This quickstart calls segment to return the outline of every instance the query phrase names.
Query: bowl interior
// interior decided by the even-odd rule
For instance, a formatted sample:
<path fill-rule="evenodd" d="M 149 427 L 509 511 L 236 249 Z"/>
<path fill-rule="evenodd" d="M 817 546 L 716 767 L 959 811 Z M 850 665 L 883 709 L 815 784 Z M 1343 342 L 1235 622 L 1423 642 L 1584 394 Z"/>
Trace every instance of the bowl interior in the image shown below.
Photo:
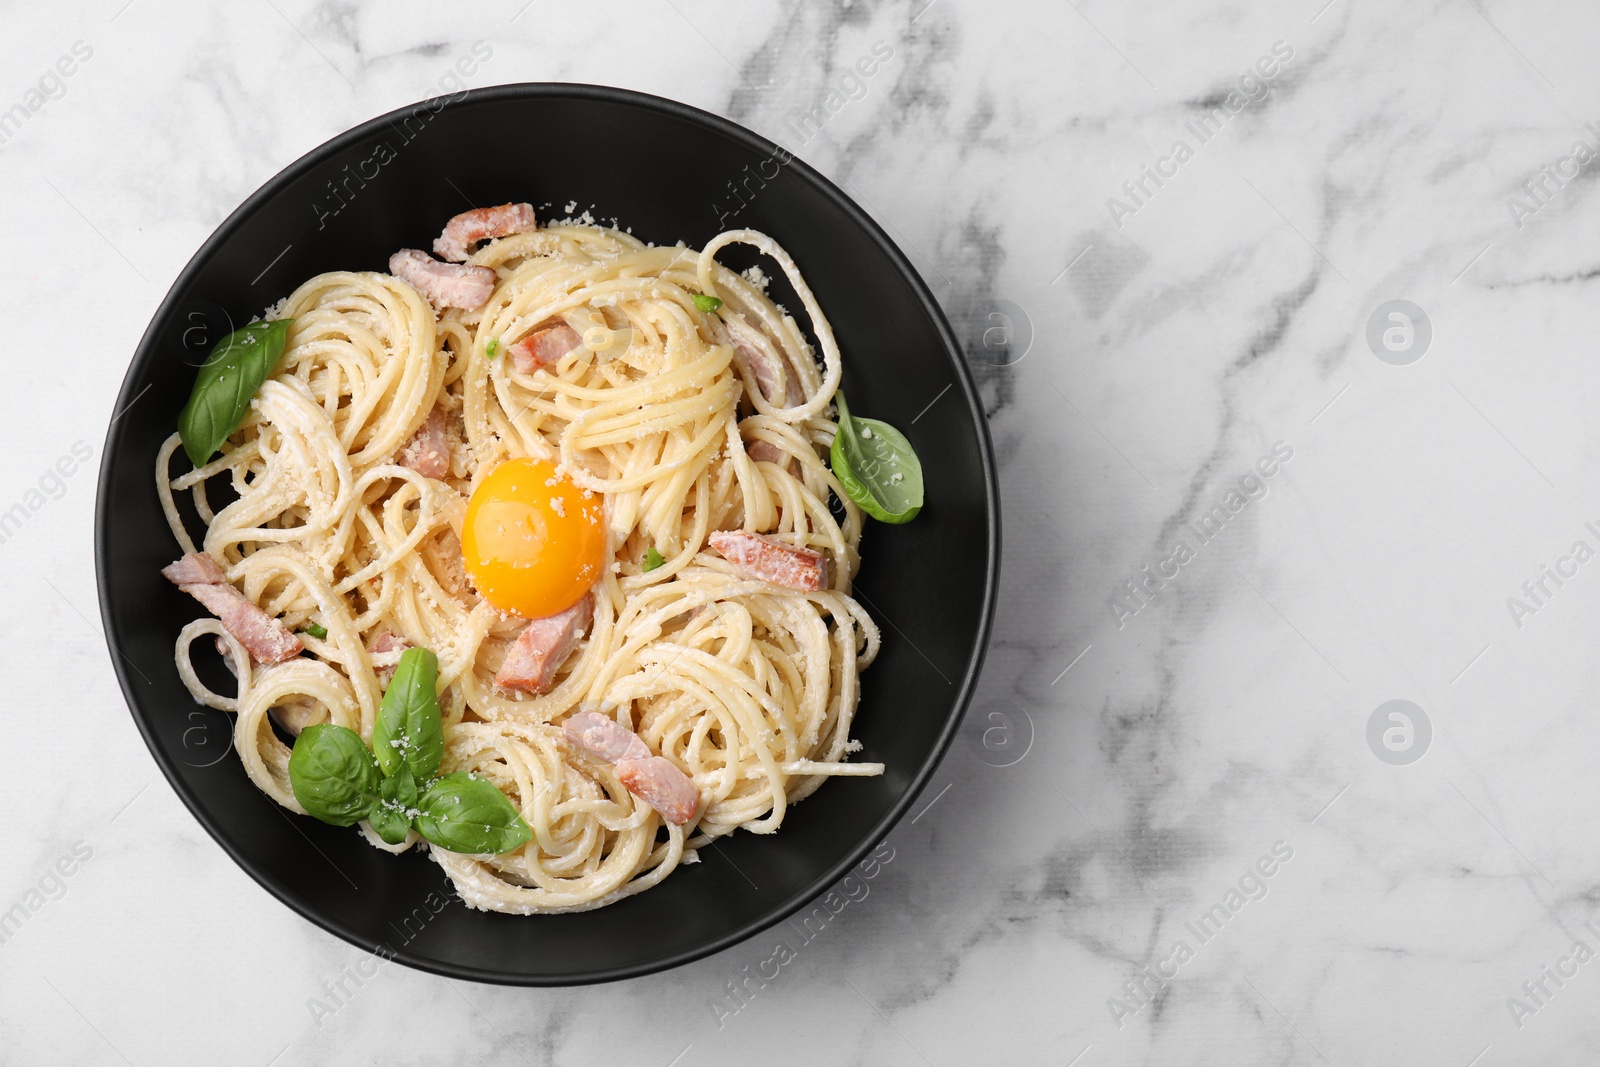
<path fill-rule="evenodd" d="M 97 520 L 97 560 L 104 621 L 128 703 L 157 761 L 198 819 L 252 876 L 301 914 L 341 937 L 419 967 L 474 980 L 560 985 L 622 977 L 677 964 L 725 946 L 785 917 L 838 878 L 885 834 L 927 778 L 955 729 L 983 654 L 997 569 L 998 531 L 990 446 L 973 390 L 949 327 L 910 266 L 877 227 L 825 180 L 766 141 L 719 118 L 653 97 L 587 86 L 525 85 L 476 91 L 382 117 L 340 136 L 284 170 L 225 222 L 185 269 L 145 334 L 126 379 L 104 452 Z M 172 665 L 174 635 L 201 609 L 157 573 L 177 555 L 153 486 L 154 459 L 211 344 L 316 273 L 332 270 L 381 270 L 398 247 L 429 248 L 445 219 L 469 206 L 531 200 L 543 219 L 589 210 L 649 241 L 700 246 L 723 229 L 747 226 L 773 235 L 795 257 L 832 324 L 845 354 L 845 388 L 855 411 L 894 423 L 912 440 L 927 473 L 927 505 L 908 526 L 868 523 L 858 595 L 884 629 L 883 652 L 866 674 L 855 734 L 865 747 L 855 758 L 886 763 L 885 776 L 833 781 L 790 811 L 776 836 L 735 834 L 646 893 L 590 913 L 526 918 L 473 911 L 456 899 L 439 867 L 420 855 L 389 856 L 367 846 L 355 833 L 284 812 L 254 788 L 231 751 L 231 716 L 194 705 Z M 776 297 L 803 319 L 798 300 Z"/>

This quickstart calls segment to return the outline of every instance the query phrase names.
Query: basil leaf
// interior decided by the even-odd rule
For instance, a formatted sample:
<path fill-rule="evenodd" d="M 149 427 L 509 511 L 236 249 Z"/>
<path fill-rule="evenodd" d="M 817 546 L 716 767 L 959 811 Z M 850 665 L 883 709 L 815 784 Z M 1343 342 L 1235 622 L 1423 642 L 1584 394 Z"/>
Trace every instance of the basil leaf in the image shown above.
<path fill-rule="evenodd" d="M 388 802 L 409 813 L 416 807 L 419 794 L 418 785 L 408 765 L 401 764 L 397 772 L 383 780 L 380 787 L 380 795 L 383 801 Z"/>
<path fill-rule="evenodd" d="M 438 666 L 436 655 L 427 648 L 413 647 L 403 653 L 384 695 L 373 731 L 373 752 L 385 776 L 393 776 L 402 765 L 408 767 L 414 779 L 424 781 L 432 777 L 438 767 L 443 751 L 441 712 L 437 692 Z"/>
<path fill-rule="evenodd" d="M 230 334 L 218 343 L 199 370 L 190 396 L 178 419 L 179 432 L 186 453 L 195 467 L 204 466 L 239 426 L 262 383 L 273 373 L 282 354 L 291 319 L 254 322 Z"/>
<path fill-rule="evenodd" d="M 366 817 L 379 801 L 381 777 L 372 753 L 356 732 L 345 727 L 325 723 L 306 727 L 296 739 L 289 762 L 290 784 L 295 797 L 307 812 L 322 821 L 341 826 L 349 826 Z"/>
<path fill-rule="evenodd" d="M 718 297 L 696 293 L 693 297 L 693 302 L 698 310 L 709 313 L 717 310 L 723 305 L 723 301 Z"/>
<path fill-rule="evenodd" d="M 648 573 L 664 565 L 665 559 L 653 545 L 648 547 L 642 569 L 642 573 Z"/>
<path fill-rule="evenodd" d="M 920 511 L 924 498 L 924 484 L 920 462 L 908 440 L 898 430 L 879 420 L 854 418 L 850 415 L 844 395 L 841 391 L 835 397 L 838 414 L 838 429 L 830 451 L 831 468 L 851 500 L 875 518 L 894 525 L 909 522 Z"/>
<path fill-rule="evenodd" d="M 373 808 L 368 817 L 369 824 L 374 832 L 388 844 L 397 845 L 404 842 L 410 831 L 410 820 L 404 812 L 390 806 L 386 803 L 380 803 Z"/>
<path fill-rule="evenodd" d="M 372 810 L 368 818 L 370 826 L 388 844 L 401 844 L 409 832 L 412 818 L 416 812 L 419 789 L 410 769 L 403 761 L 395 773 L 383 779 L 380 786 L 380 801 Z"/>
<path fill-rule="evenodd" d="M 414 826 L 425 839 L 449 851 L 472 854 L 498 854 L 517 848 L 532 839 L 532 831 L 508 798 L 488 781 L 466 773 L 457 772 L 443 776 L 430 785 L 418 801 L 419 811 Z"/>

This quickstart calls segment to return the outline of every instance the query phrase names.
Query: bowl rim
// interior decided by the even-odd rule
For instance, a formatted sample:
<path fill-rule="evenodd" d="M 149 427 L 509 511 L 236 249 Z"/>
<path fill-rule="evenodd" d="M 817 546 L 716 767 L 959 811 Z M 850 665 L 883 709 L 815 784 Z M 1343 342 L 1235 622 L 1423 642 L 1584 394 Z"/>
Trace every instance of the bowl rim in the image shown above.
<path fill-rule="evenodd" d="M 908 283 L 943 342 L 959 390 L 977 430 L 985 499 L 987 543 L 983 597 L 975 644 L 936 742 L 900 797 L 861 840 L 815 878 L 750 921 L 694 947 L 642 963 L 562 976 L 526 975 L 446 962 L 382 944 L 386 956 L 417 970 L 467 981 L 522 987 L 558 987 L 588 985 L 640 977 L 679 967 L 732 947 L 785 920 L 826 891 L 886 838 L 926 787 L 949 748 L 970 703 L 987 653 L 998 596 L 1001 521 L 996 464 L 986 415 L 957 337 L 921 275 L 875 220 L 824 175 L 771 140 L 725 117 L 672 99 L 623 88 L 575 82 L 515 82 L 483 87 L 425 99 L 366 120 L 323 142 L 279 170 L 236 207 L 205 240 L 176 277 L 135 348 L 112 411 L 125 412 L 134 400 L 132 371 L 157 339 L 157 328 L 201 269 L 251 216 L 308 171 L 421 107 L 443 100 L 442 112 L 485 101 L 577 98 L 624 105 L 697 124 L 769 157 L 781 152 L 791 160 L 786 166 L 830 201 L 873 240 Z M 365 951 L 377 953 L 381 945 L 282 891 L 275 874 L 235 850 L 201 798 L 186 785 L 174 762 L 164 754 L 139 704 L 128 664 L 118 652 L 109 605 L 108 532 L 111 520 L 107 487 L 124 432 L 114 417 L 107 429 L 98 476 L 94 519 L 96 583 L 104 638 L 126 704 L 152 757 L 187 809 L 236 865 L 281 903 L 317 927 Z"/>

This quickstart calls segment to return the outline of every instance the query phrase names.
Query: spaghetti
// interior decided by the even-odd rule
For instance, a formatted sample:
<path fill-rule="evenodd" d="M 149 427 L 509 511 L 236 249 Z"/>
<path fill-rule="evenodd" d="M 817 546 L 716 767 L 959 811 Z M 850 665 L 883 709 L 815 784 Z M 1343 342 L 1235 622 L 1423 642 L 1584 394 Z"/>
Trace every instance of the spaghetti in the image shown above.
<path fill-rule="evenodd" d="M 408 644 L 437 654 L 445 749 L 441 771 L 472 771 L 504 792 L 534 833 L 527 845 L 493 857 L 429 848 L 469 906 L 522 914 L 592 909 L 654 886 L 706 844 L 733 831 L 776 832 L 790 806 L 836 775 L 881 773 L 882 765 L 848 762 L 859 675 L 879 649 L 878 627 L 850 594 L 863 518 L 823 459 L 837 429 L 831 407 L 842 360 L 827 320 L 791 258 L 770 238 L 750 230 L 723 233 L 702 249 L 656 247 L 588 222 L 554 224 L 490 240 L 465 261 L 494 275 L 482 307 L 436 309 L 416 286 L 386 273 L 331 272 L 307 280 L 267 317 L 292 319 L 282 358 L 219 457 L 173 477 L 177 433 L 158 452 L 156 488 L 182 550 L 209 554 L 243 597 L 299 634 L 308 654 L 264 664 L 217 618 L 192 621 L 177 637 L 177 670 L 198 702 L 236 714 L 235 744 L 248 777 L 279 805 L 303 813 L 289 782 L 287 735 L 323 721 L 371 736 L 388 672 Z M 471 493 L 502 462 L 542 460 L 603 507 L 604 551 L 586 638 L 556 666 L 545 692 L 518 692 L 495 683 L 526 620 L 500 611 L 482 597 L 462 561 L 462 525 Z M 562 723 L 594 710 L 621 724 L 691 779 L 701 799 L 695 817 L 677 826 L 622 784 L 617 768 L 573 745 Z M 774 584 L 709 546 L 714 532 L 742 531 L 826 558 L 828 577 L 810 590 Z M 779 264 L 802 303 L 820 347 L 820 360 L 793 319 L 767 296 L 760 272 L 734 273 L 715 256 L 735 242 L 753 246 Z M 217 694 L 198 678 L 190 653 L 196 638 L 214 638 L 237 677 L 236 695 Z M 548 364 L 527 368 L 511 349 L 555 323 L 580 341 Z M 436 478 L 406 459 L 434 421 Z M 185 528 L 173 495 L 188 492 L 205 530 L 198 546 Z M 416 835 L 387 846 L 363 823 L 368 841 L 394 852 L 426 844 Z M 233 500 L 214 510 L 207 491 L 225 485 Z"/>

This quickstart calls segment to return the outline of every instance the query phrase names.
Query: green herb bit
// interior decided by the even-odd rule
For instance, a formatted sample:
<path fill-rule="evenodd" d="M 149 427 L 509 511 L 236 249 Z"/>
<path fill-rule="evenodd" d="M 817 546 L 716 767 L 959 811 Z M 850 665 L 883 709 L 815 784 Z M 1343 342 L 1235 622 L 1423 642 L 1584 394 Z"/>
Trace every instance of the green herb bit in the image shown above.
<path fill-rule="evenodd" d="M 297 736 L 289 762 L 289 776 L 293 794 L 304 810 L 320 820 L 334 825 L 348 826 L 367 817 L 380 798 L 382 778 L 373 754 L 358 734 L 346 727 L 325 723 L 308 726 Z"/>
<path fill-rule="evenodd" d="M 315 622 L 310 622 L 301 631 L 319 640 L 323 640 L 327 638 L 328 632 L 326 628 Z"/>
<path fill-rule="evenodd" d="M 178 418 L 178 428 L 185 452 L 196 467 L 204 466 L 239 427 L 261 385 L 273 374 L 283 352 L 292 319 L 254 322 L 226 336 L 214 348 L 198 372 L 189 398 Z"/>
<path fill-rule="evenodd" d="M 532 839 L 532 831 L 510 800 L 491 783 L 467 773 L 457 772 L 436 779 L 421 795 L 413 825 L 426 840 L 450 851 L 469 854 L 502 853 L 519 847 Z"/>
<path fill-rule="evenodd" d="M 830 452 L 830 465 L 848 497 L 870 515 L 886 523 L 901 524 L 911 521 L 921 509 L 924 497 L 924 483 L 920 463 L 908 440 L 895 428 L 879 420 L 854 418 L 841 391 L 834 397 L 838 415 L 838 428 Z"/>
<path fill-rule="evenodd" d="M 410 830 L 410 820 L 406 813 L 393 806 L 390 802 L 383 801 L 373 807 L 368 816 L 369 824 L 382 840 L 391 845 L 398 845 L 404 842 Z"/>
<path fill-rule="evenodd" d="M 723 301 L 718 297 L 701 294 L 697 294 L 692 297 L 697 310 L 709 313 L 718 310 L 723 305 Z"/>
<path fill-rule="evenodd" d="M 401 844 L 410 831 L 412 815 L 415 811 L 419 793 L 415 780 L 408 767 L 402 764 L 394 774 L 384 779 L 380 788 L 380 802 L 374 806 L 368 817 L 369 823 L 375 832 L 389 844 Z"/>
<path fill-rule="evenodd" d="M 486 343 L 485 350 L 486 356 L 491 359 L 495 358 L 497 354 L 499 346 L 499 342 L 497 338 L 492 338 Z"/>
<path fill-rule="evenodd" d="M 292 794 L 307 813 L 325 822 L 346 827 L 365 818 L 374 832 L 389 844 L 402 844 L 412 828 L 433 844 L 451 851 L 471 854 L 504 853 L 530 842 L 533 832 L 511 801 L 488 780 L 461 771 L 435 778 L 444 747 L 437 687 L 438 663 L 433 651 L 419 647 L 406 650 L 386 691 L 374 728 L 372 750 L 352 729 L 332 724 L 315 724 L 300 732 L 288 761 Z"/>
<path fill-rule="evenodd" d="M 652 544 L 646 551 L 643 567 L 643 573 L 648 573 L 664 565 L 665 559 Z"/>
<path fill-rule="evenodd" d="M 437 770 L 443 751 L 441 710 L 437 694 L 438 664 L 436 655 L 429 649 L 414 646 L 403 653 L 383 697 L 373 732 L 373 752 L 385 776 L 393 776 L 404 764 L 417 781 L 428 781 Z"/>

